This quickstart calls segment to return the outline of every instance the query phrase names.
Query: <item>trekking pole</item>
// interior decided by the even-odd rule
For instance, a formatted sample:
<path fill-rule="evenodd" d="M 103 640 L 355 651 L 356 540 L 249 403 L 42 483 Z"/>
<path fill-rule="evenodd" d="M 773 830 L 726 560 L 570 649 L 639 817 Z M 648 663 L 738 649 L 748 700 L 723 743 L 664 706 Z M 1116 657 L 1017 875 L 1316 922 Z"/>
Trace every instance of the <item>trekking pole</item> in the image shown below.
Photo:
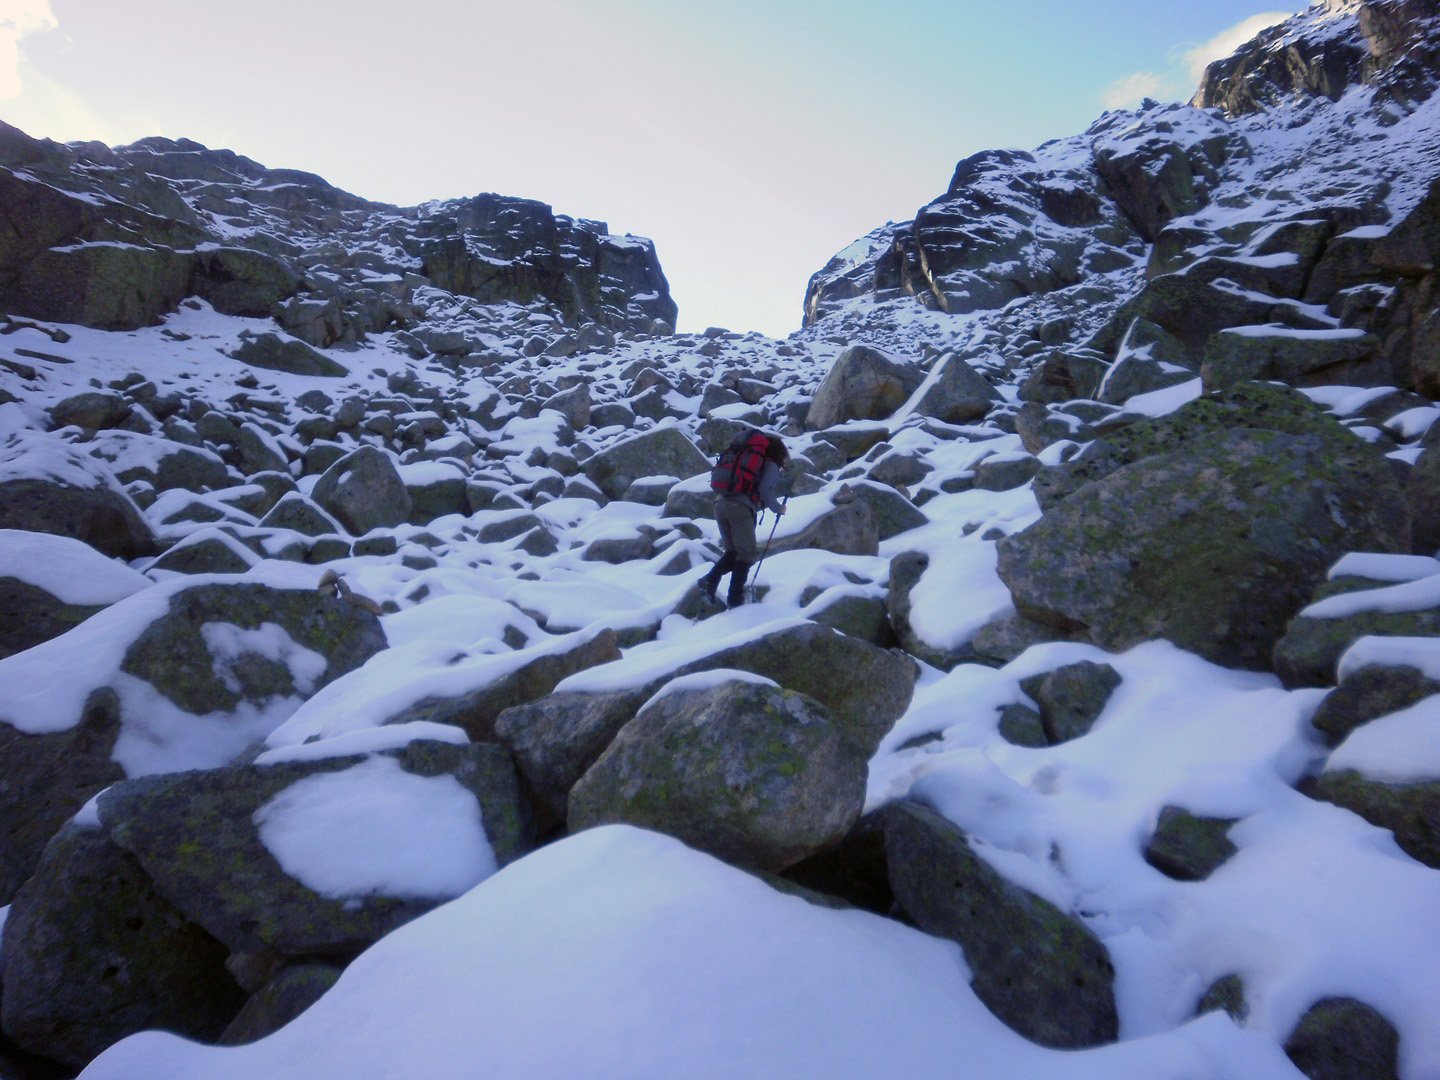
<path fill-rule="evenodd" d="M 758 584 L 760 570 L 773 540 L 780 516 L 788 502 L 788 494 L 782 500 L 782 509 L 781 514 L 776 514 L 775 519 L 760 558 L 755 566 L 755 570 L 751 578 L 751 584 L 747 587 L 750 603 L 758 602 Z"/>

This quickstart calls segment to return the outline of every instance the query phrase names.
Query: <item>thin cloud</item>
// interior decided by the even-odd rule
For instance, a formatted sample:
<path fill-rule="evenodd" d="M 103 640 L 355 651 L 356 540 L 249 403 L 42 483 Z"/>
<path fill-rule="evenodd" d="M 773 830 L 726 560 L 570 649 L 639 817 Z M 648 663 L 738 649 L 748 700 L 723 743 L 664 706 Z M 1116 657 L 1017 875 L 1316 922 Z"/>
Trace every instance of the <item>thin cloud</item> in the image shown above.
<path fill-rule="evenodd" d="M 56 29 L 58 24 L 50 8 L 49 0 L 0 0 L 0 100 L 10 100 L 19 96 L 23 89 L 20 42 L 28 34 Z"/>
<path fill-rule="evenodd" d="M 1226 58 L 1260 32 L 1293 16 L 1294 12 L 1272 11 L 1252 16 L 1223 31 L 1210 39 L 1185 51 L 1182 57 L 1191 86 L 1198 85 L 1208 65 L 1216 60 Z"/>
<path fill-rule="evenodd" d="M 1165 77 L 1155 72 L 1141 71 L 1125 77 L 1109 85 L 1102 93 L 1101 100 L 1106 109 L 1120 109 L 1131 108 L 1137 105 L 1145 98 L 1162 98 L 1173 95 L 1173 88 Z"/>

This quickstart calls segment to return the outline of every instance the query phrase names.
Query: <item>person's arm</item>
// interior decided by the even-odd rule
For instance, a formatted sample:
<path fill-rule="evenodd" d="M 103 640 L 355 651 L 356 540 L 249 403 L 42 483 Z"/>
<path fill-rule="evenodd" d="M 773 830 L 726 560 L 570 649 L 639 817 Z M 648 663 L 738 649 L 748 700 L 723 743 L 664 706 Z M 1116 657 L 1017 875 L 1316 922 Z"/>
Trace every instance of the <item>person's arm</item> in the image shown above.
<path fill-rule="evenodd" d="M 767 460 L 763 466 L 756 490 L 760 500 L 767 509 L 778 515 L 783 513 L 783 505 L 778 497 L 781 468 L 773 461 Z"/>

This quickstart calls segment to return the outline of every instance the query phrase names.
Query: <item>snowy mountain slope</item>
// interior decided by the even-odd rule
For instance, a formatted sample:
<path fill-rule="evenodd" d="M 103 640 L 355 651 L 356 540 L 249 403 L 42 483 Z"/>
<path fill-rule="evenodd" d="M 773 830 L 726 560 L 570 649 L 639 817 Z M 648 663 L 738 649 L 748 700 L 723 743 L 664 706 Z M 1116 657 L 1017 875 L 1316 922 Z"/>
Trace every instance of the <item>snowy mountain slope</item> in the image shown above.
<path fill-rule="evenodd" d="M 1440 604 L 1440 369 L 1427 361 L 1435 298 L 1435 96 L 1424 96 L 1425 4 L 1318 6 L 1266 38 L 1357 56 L 1373 26 L 1399 27 L 1316 98 L 1276 95 L 1243 116 L 1176 105 L 1105 115 L 1082 137 L 961 162 L 946 194 L 915 221 L 857 240 L 811 282 L 812 323 L 785 342 L 721 330 L 673 336 L 652 249 L 499 196 L 399 210 L 194 144 L 151 141 L 116 150 L 4 140 L 6 207 L 40 206 L 0 246 L 7 315 L 0 331 L 0 696 L 1 1072 L 8 1076 L 571 1075 L 1163 1077 L 1440 1076 L 1435 1002 Z M 751 423 L 785 433 L 793 491 L 749 605 L 716 612 L 695 585 L 718 548 L 707 478 L 713 454 Z"/>
<path fill-rule="evenodd" d="M 995 150 L 960 163 L 948 190 L 908 221 L 885 227 L 845 249 L 813 277 L 807 290 L 804 321 L 816 336 L 859 337 L 917 355 L 928 349 L 959 348 L 973 360 L 996 356 L 1021 367 L 1044 349 L 1082 345 L 1149 277 L 1180 271 L 1206 255 L 1248 256 L 1282 250 L 1290 238 L 1273 234 L 1319 216 L 1340 230 L 1392 225 L 1416 206 L 1437 174 L 1435 148 L 1440 142 L 1434 76 L 1435 14 L 1431 4 L 1319 4 L 1212 67 L 1192 106 L 1147 105 L 1104 115 L 1083 135 L 1055 141 L 1030 152 Z"/>

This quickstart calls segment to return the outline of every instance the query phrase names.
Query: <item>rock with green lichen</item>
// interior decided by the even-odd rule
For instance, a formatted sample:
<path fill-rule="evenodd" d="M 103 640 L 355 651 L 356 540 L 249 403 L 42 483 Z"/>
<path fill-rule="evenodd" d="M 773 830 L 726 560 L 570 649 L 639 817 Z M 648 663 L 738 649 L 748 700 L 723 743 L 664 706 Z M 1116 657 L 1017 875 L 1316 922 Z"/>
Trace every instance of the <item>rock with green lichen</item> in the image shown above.
<path fill-rule="evenodd" d="M 1386 611 L 1375 608 L 1336 618 L 1318 618 L 1300 612 L 1289 624 L 1273 650 L 1274 670 L 1289 687 L 1331 685 L 1336 681 L 1337 664 L 1342 654 L 1363 636 L 1440 637 L 1440 608 L 1408 611 Z M 1318 586 L 1308 602 L 1315 603 L 1339 595 L 1384 588 L 1389 584 L 1348 576 L 1325 581 Z"/>
<path fill-rule="evenodd" d="M 1080 661 L 1022 680 L 1021 687 L 1038 705 L 1045 735 L 1049 744 L 1057 744 L 1085 735 L 1103 711 L 1111 695 L 1121 682 L 1121 677 L 1113 666 L 1089 661 Z"/>
<path fill-rule="evenodd" d="M 866 757 L 819 702 L 790 690 L 734 679 L 703 689 L 678 688 L 652 702 L 627 724 L 570 793 L 568 823 L 572 832 L 603 824 L 626 823 L 664 832 L 732 863 L 777 872 L 841 839 L 858 819 L 866 793 Z"/>
<path fill-rule="evenodd" d="M 1348 550 L 1408 551 L 1403 503 L 1390 465 L 1378 451 L 1336 426 L 1332 433 L 1293 434 L 1247 427 L 1198 435 L 1172 451 L 1142 457 L 1076 490 L 1030 527 L 998 542 L 998 573 L 1010 590 L 1019 613 L 1115 651 L 1159 637 L 1225 666 L 1268 670 L 1273 646 L 1331 565 Z"/>
<path fill-rule="evenodd" d="M 1399 1036 L 1391 1022 L 1369 1005 L 1351 998 L 1326 998 L 1314 1004 L 1301 1019 L 1284 1044 L 1285 1052 L 1300 1071 L 1312 1080 L 1399 1080 Z"/>
<path fill-rule="evenodd" d="M 1197 816 L 1180 807 L 1168 806 L 1162 809 L 1154 832 L 1145 850 L 1146 862 L 1175 880 L 1194 881 L 1203 880 L 1236 853 L 1236 846 L 1227 838 L 1228 831 L 1236 819 Z"/>
<path fill-rule="evenodd" d="M 1196 400 L 1167 415 L 1136 422 L 1103 435 L 1072 460 L 1041 469 L 1032 486 L 1041 508 L 1046 510 L 1090 483 L 1100 480 L 1124 466 L 1152 456 L 1168 454 L 1200 438 L 1237 429 L 1276 431 L 1294 435 L 1321 435 L 1328 441 L 1356 438 L 1297 390 L 1270 384 L 1245 382 Z"/>
<path fill-rule="evenodd" d="M 262 840 L 255 812 L 293 785 L 310 777 L 340 772 L 367 759 L 351 757 L 259 766 L 244 766 L 147 777 L 114 785 L 99 797 L 100 821 L 113 840 L 137 858 L 164 897 L 235 952 L 271 952 L 283 955 L 348 959 L 382 935 L 450 898 L 371 893 L 361 897 L 324 897 L 284 871 Z M 533 838 L 512 762 L 502 749 L 491 744 L 461 745 L 418 741 L 392 754 L 403 770 L 418 777 L 451 777 L 476 798 L 487 839 L 501 867 L 528 852 Z"/>
<path fill-rule="evenodd" d="M 1374 719 L 1409 707 L 1426 698 L 1440 693 L 1440 684 L 1414 667 L 1368 665 L 1347 673 L 1338 686 L 1324 698 L 1312 719 L 1312 726 L 1320 731 L 1328 746 L 1336 746 L 1354 729 Z"/>
<path fill-rule="evenodd" d="M 1214 1011 L 1224 1011 L 1239 1024 L 1248 1018 L 1250 1010 L 1243 980 L 1238 974 L 1231 974 L 1216 980 L 1201 997 L 1194 1012 L 1197 1016 Z"/>
<path fill-rule="evenodd" d="M 221 1045 L 240 1045 L 253 1042 L 280 1029 L 311 1006 L 339 979 L 342 969 L 333 965 L 318 963 L 301 963 L 285 967 L 263 987 L 251 996 L 217 1041 Z"/>
<path fill-rule="evenodd" d="M 1041 1045 L 1070 1049 L 1114 1042 L 1118 1036 L 1113 967 L 1103 943 L 1077 918 L 1003 877 L 976 855 L 963 831 L 933 810 L 913 803 L 897 803 L 885 809 L 885 843 L 890 882 L 899 907 L 924 931 L 959 942 L 973 974 L 971 987 L 990 1010 L 1016 1032 Z"/>
<path fill-rule="evenodd" d="M 1377 826 L 1392 831 L 1398 845 L 1413 858 L 1432 867 L 1440 868 L 1440 779 L 1406 783 L 1392 783 L 1365 776 L 1352 768 L 1323 773 L 1307 786 L 1307 791 L 1315 797 L 1350 810 Z"/>
<path fill-rule="evenodd" d="M 27 1050 L 73 1068 L 80 1067 L 117 1040 L 148 1028 L 163 1028 L 202 1041 L 216 1038 L 243 1003 L 244 994 L 225 969 L 226 949 L 161 895 L 134 857 L 115 845 L 101 829 L 69 825 L 54 837 L 31 878 L 16 897 L 5 925 L 0 1018 L 6 1035 Z"/>
<path fill-rule="evenodd" d="M 17 728 L 27 717 L 10 715 L 14 702 L 1 695 L 0 723 L 0 899 L 8 899 L 28 875 L 49 837 L 97 791 L 140 766 L 145 771 L 224 764 L 267 731 L 256 728 L 256 718 L 271 715 L 277 725 L 304 699 L 388 646 L 377 617 L 364 609 L 309 589 L 280 589 L 249 581 L 201 584 L 173 592 L 162 615 L 148 623 L 113 669 L 103 670 L 69 729 L 30 735 Z M 169 730 L 153 722 L 152 694 L 194 719 L 194 733 L 174 723 Z M 151 603 L 144 590 L 94 618 L 97 624 L 114 612 L 120 626 L 126 605 Z"/>

